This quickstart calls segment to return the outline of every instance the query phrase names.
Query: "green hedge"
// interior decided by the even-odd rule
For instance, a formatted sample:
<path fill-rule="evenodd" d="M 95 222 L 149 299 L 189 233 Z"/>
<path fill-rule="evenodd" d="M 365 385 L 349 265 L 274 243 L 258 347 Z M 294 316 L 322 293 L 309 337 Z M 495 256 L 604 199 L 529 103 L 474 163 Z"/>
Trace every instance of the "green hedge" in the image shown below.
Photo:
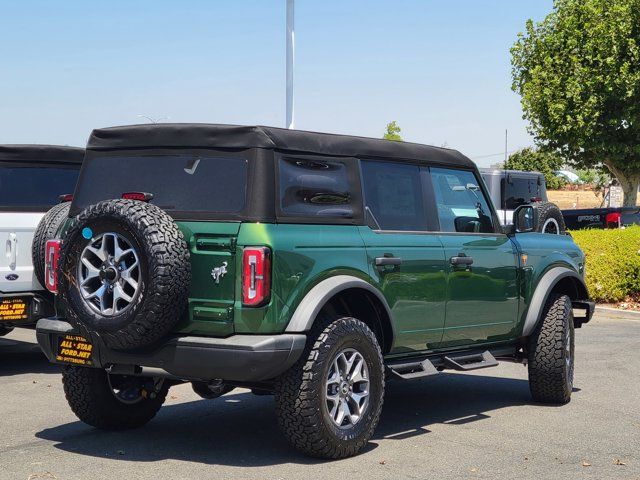
<path fill-rule="evenodd" d="M 609 229 L 605 230 L 593 229 L 573 231 L 571 233 L 575 241 L 582 249 L 586 256 L 586 279 L 591 297 L 598 302 L 615 302 L 624 300 L 628 295 L 640 292 L 640 226 L 634 226 L 623 229 Z"/>

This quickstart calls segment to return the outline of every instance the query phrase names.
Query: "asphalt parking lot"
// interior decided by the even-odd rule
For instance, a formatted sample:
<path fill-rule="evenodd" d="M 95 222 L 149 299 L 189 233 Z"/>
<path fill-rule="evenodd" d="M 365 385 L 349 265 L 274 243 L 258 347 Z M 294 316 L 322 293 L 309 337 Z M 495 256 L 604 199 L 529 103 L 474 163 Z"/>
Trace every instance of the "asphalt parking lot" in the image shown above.
<path fill-rule="evenodd" d="M 66 404 L 57 368 L 47 364 L 35 344 L 33 331 L 17 331 L 0 340 L 0 479 L 100 479 L 104 478 L 155 479 L 253 478 L 257 479 L 346 478 L 546 478 L 640 479 L 640 321 L 597 314 L 591 324 L 576 332 L 577 359 L 573 399 L 569 405 L 561 407 L 542 406 L 531 403 L 524 366 L 509 364 L 471 374 L 446 374 L 412 383 L 390 382 L 380 426 L 365 453 L 352 459 L 330 462 L 311 460 L 291 450 L 277 429 L 273 411 L 273 399 L 238 390 L 214 401 L 199 400 L 187 384 L 174 388 L 158 417 L 145 428 L 127 432 L 105 433 L 78 422 Z"/>

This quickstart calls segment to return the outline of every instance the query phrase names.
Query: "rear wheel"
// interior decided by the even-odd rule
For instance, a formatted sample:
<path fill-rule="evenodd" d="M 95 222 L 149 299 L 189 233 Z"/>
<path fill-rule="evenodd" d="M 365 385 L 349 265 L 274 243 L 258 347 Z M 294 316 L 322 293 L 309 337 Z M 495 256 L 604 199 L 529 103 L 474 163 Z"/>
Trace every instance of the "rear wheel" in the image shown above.
<path fill-rule="evenodd" d="M 147 423 L 155 416 L 165 400 L 168 392 L 169 386 L 165 380 L 159 378 L 112 375 L 101 369 L 70 366 L 64 368 L 62 378 L 65 394 L 70 407 L 80 420 L 94 427 L 106 430 L 121 430 L 139 427 Z"/>
<path fill-rule="evenodd" d="M 278 421 L 283 432 L 291 444 L 297 449 L 308 455 L 324 458 L 342 458 L 354 455 L 362 450 L 373 434 L 379 420 L 384 394 L 384 372 L 382 354 L 375 335 L 363 322 L 351 317 L 342 317 L 320 325 L 316 330 L 311 332 L 309 344 L 301 360 L 277 380 L 275 391 Z"/>
<path fill-rule="evenodd" d="M 528 354 L 529 358 L 528 366 L 530 390 L 534 399 L 539 402 L 557 404 L 569 403 L 573 387 L 574 363 L 574 327 L 571 300 L 568 296 L 552 294 L 546 304 L 541 322 L 529 340 Z"/>

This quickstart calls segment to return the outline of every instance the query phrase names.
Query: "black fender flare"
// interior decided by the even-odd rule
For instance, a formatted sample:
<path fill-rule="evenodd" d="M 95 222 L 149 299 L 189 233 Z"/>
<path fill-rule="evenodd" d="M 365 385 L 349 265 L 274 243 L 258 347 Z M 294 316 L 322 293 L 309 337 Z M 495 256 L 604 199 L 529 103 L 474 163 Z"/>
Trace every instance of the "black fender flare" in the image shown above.
<path fill-rule="evenodd" d="M 349 275 L 336 275 L 320 282 L 313 287 L 304 297 L 297 307 L 290 320 L 286 328 L 285 332 L 290 333 L 295 333 L 306 332 L 310 330 L 318 314 L 328 301 L 337 294 L 345 290 L 357 288 L 365 290 L 373 294 L 381 303 L 385 309 L 390 321 L 393 334 L 392 345 L 396 337 L 395 327 L 392 318 L 391 310 L 385 298 L 381 292 L 371 284 L 360 278 Z"/>
<path fill-rule="evenodd" d="M 580 294 L 583 298 L 572 298 L 572 300 L 588 300 L 588 292 L 583 278 L 575 271 L 566 267 L 553 267 L 545 273 L 538 283 L 529 305 L 525 319 L 522 332 L 523 337 L 529 336 L 534 330 L 541 318 L 543 308 L 550 294 L 558 283 L 565 278 L 573 278 L 581 288 L 578 289 Z"/>

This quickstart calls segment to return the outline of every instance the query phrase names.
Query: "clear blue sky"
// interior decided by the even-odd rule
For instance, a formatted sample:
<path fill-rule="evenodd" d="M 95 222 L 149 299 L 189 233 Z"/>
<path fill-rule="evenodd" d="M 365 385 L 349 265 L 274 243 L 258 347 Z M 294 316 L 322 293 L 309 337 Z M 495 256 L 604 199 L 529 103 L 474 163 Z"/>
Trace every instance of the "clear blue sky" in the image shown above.
<path fill-rule="evenodd" d="M 3 0 L 0 4 L 0 143 L 49 143 L 83 146 L 92 128 L 145 122 L 137 116 L 169 117 L 171 122 L 197 122 L 284 125 L 284 0 L 133 1 Z M 551 10 L 552 0 L 296 0 L 296 128 L 380 137 L 388 120 L 397 120 L 406 140 L 453 147 L 475 159 L 481 166 L 500 160 L 504 145 L 504 130 L 508 128 L 510 149 L 531 145 L 517 96 L 511 92 L 509 49 L 528 18 L 541 19 Z"/>

